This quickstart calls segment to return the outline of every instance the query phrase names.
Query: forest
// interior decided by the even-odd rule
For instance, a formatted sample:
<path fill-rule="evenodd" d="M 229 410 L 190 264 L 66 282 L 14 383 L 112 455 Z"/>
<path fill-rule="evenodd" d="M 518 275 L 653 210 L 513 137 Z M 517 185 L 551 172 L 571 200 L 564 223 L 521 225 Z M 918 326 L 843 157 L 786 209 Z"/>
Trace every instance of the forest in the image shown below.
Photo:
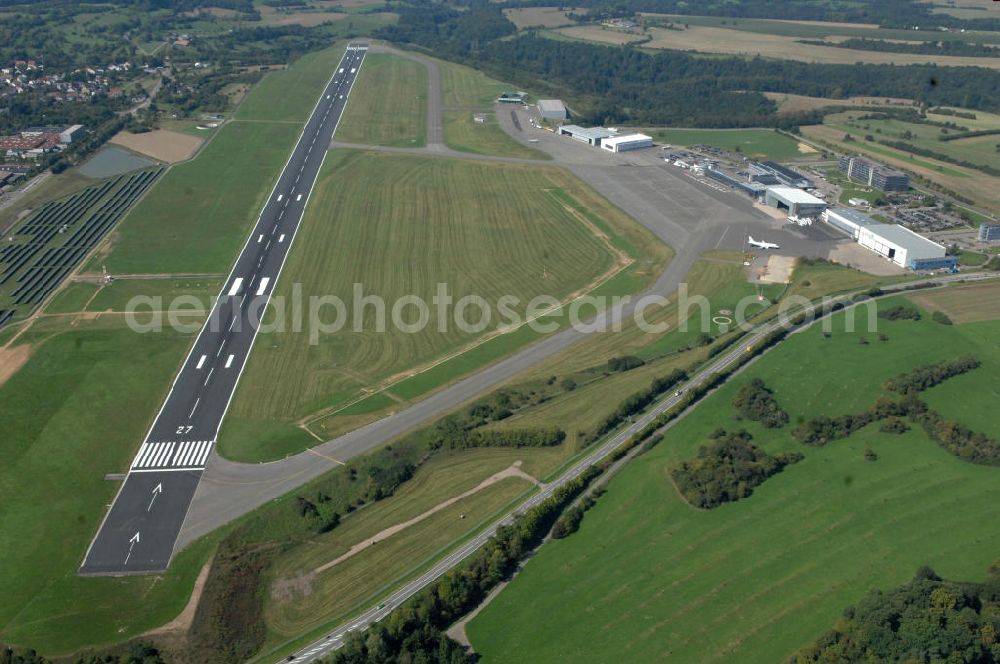
<path fill-rule="evenodd" d="M 790 664 L 805 664 L 813 662 L 870 662 L 874 664 L 894 662 L 963 662 L 981 664 L 996 664 L 1000 659 L 1000 580 L 995 564 L 984 583 L 962 583 L 943 580 L 929 567 L 920 568 L 911 582 L 887 591 L 873 590 L 855 606 L 847 608 L 834 627 L 810 646 L 803 649 L 791 659 Z"/>
<path fill-rule="evenodd" d="M 498 78 L 549 95 L 569 98 L 585 122 L 655 124 L 699 127 L 794 126 L 821 121 L 816 111 L 778 116 L 776 106 L 763 92 L 789 93 L 836 98 L 860 95 L 912 98 L 931 105 L 951 105 L 1000 112 L 1000 73 L 977 68 L 924 65 L 832 65 L 757 58 L 721 57 L 707 58 L 671 50 L 650 53 L 634 48 L 549 39 L 530 31 L 519 36 L 496 4 L 475 0 L 464 13 L 443 5 L 420 2 L 399 6 L 400 23 L 379 30 L 379 37 L 425 49 L 443 57 L 473 65 Z"/>

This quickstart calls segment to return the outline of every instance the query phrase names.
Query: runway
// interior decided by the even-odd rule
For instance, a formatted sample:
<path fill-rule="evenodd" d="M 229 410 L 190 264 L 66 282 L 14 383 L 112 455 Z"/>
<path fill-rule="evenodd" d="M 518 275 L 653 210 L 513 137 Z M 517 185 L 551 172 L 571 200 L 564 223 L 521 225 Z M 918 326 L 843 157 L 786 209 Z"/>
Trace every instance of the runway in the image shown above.
<path fill-rule="evenodd" d="M 222 423 L 256 337 L 263 314 L 286 259 L 331 140 L 368 48 L 350 44 L 306 123 L 302 133 L 222 289 L 218 299 L 181 368 L 153 424 L 133 460 L 126 479 L 87 552 L 79 571 L 83 574 L 127 574 L 160 572 L 167 568 L 179 532 L 207 462 L 211 456 Z"/>

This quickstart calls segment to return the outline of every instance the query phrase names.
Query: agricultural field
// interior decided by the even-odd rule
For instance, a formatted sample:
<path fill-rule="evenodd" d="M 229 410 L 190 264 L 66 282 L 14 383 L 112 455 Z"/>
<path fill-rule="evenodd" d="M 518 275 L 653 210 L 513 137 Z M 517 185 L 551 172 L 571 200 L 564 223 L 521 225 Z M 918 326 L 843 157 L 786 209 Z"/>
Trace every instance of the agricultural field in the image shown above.
<path fill-rule="evenodd" d="M 656 142 L 679 146 L 707 145 L 741 153 L 750 158 L 783 161 L 791 160 L 812 154 L 814 150 L 785 135 L 769 129 L 731 129 L 715 130 L 651 128 L 643 131 L 653 137 Z"/>
<path fill-rule="evenodd" d="M 169 330 L 159 334 L 138 335 L 127 328 L 120 317 L 88 318 L 55 316 L 41 318 L 10 347 L 0 349 L 0 366 L 6 365 L 8 354 L 27 355 L 24 365 L 0 384 L 0 416 L 6 429 L 0 445 L 6 471 L 0 479 L 0 529 L 14 535 L 0 540 L 0 593 L 0 642 L 30 646 L 50 656 L 74 653 L 78 648 L 116 643 L 172 619 L 186 603 L 195 579 L 213 545 L 211 537 L 198 543 L 177 557 L 167 573 L 159 576 L 115 578 L 81 578 L 75 572 L 119 484 L 105 480 L 104 474 L 124 472 L 141 441 L 191 340 Z"/>
<path fill-rule="evenodd" d="M 738 18 L 718 16 L 695 16 L 646 13 L 642 16 L 663 18 L 682 25 L 725 28 L 732 30 L 799 38 L 835 40 L 839 37 L 853 37 L 875 39 L 907 41 L 970 41 L 992 44 L 1000 44 L 1000 34 L 993 32 L 968 31 L 964 33 L 919 31 L 881 28 L 874 24 L 851 23 L 828 21 Z"/>
<path fill-rule="evenodd" d="M 306 332 L 279 332 L 262 336 L 247 367 L 220 438 L 222 453 L 244 461 L 274 458 L 312 445 L 315 439 L 295 424 L 308 417 L 358 414 L 349 407 L 373 392 L 382 393 L 378 411 L 403 407 L 405 402 L 499 356 L 463 358 L 495 338 L 504 355 L 511 350 L 506 339 L 522 344 L 535 337 L 514 333 L 498 334 L 499 316 L 495 305 L 502 294 L 520 298 L 513 308 L 523 317 L 526 302 L 542 293 L 563 301 L 589 291 L 612 276 L 635 269 L 635 260 L 616 244 L 629 241 L 651 265 L 662 265 L 667 251 L 643 230 L 563 171 L 549 168 L 334 150 L 325 165 L 276 295 L 290 298 L 297 283 L 304 299 L 316 294 L 342 297 L 348 313 L 354 312 L 354 284 L 361 284 L 364 295 L 379 295 L 385 300 L 387 313 L 398 297 L 415 294 L 431 304 L 437 283 L 445 283 L 456 302 L 469 293 L 486 299 L 493 317 L 480 331 L 460 331 L 451 323 L 438 333 L 437 312 L 424 330 L 408 334 L 387 321 L 385 333 L 375 331 L 375 309 L 366 307 L 363 321 L 350 320 L 339 332 L 318 335 L 311 343 Z M 434 383 L 409 384 L 425 373 L 436 370 Z M 646 264 L 638 284 L 654 276 Z M 581 215 L 599 215 L 603 229 Z M 414 321 L 412 309 L 403 320 Z"/>
<path fill-rule="evenodd" d="M 947 326 L 930 321 L 877 321 L 885 342 L 869 332 L 846 332 L 842 316 L 835 317 L 832 335 L 825 339 L 818 327 L 793 337 L 726 385 L 668 431 L 660 445 L 632 461 L 608 484 L 608 491 L 587 514 L 578 533 L 544 545 L 517 576 L 466 628 L 475 650 L 491 662 L 534 662 L 576 659 L 654 661 L 669 658 L 687 662 L 782 661 L 826 631 L 846 607 L 860 599 L 869 588 L 889 588 L 909 579 L 925 563 L 947 578 L 979 580 L 1000 546 L 998 469 L 963 462 L 931 442 L 920 428 L 898 435 L 879 433 L 878 424 L 821 448 L 806 448 L 793 440 L 786 429 L 766 430 L 755 422 L 737 420 L 730 402 L 736 390 L 755 376 L 763 379 L 794 422 L 821 414 L 836 415 L 863 410 L 882 392 L 882 381 L 917 365 L 974 352 L 984 363 L 981 368 L 931 389 L 928 400 L 946 416 L 962 416 L 974 408 L 986 413 L 996 398 L 992 377 L 1000 368 L 1000 352 L 990 339 L 1000 332 L 998 319 Z M 752 497 L 708 511 L 695 510 L 679 497 L 666 472 L 672 463 L 691 458 L 716 427 L 745 428 L 768 454 L 801 451 L 806 458 L 756 488 Z M 969 425 L 997 436 L 996 424 L 969 420 Z M 882 309 L 904 301 L 895 297 L 879 305 Z M 864 459 L 868 447 L 877 454 L 877 462 Z M 868 345 L 858 344 L 861 335 L 871 338 Z"/>
<path fill-rule="evenodd" d="M 556 29 L 552 32 L 571 38 L 604 43 L 621 44 L 647 38 L 641 45 L 644 49 L 667 49 L 729 55 L 783 59 L 826 64 L 854 64 L 859 62 L 874 64 L 937 64 L 943 66 L 974 66 L 1000 69 L 1000 58 L 885 52 L 826 46 L 801 44 L 799 37 L 722 27 L 696 25 L 686 17 L 675 17 L 681 23 L 690 23 L 686 29 L 668 29 L 652 27 L 635 34 L 622 32 L 597 25 L 574 26 Z M 827 38 L 831 41 L 846 39 L 845 35 L 834 34 Z M 873 31 L 866 36 L 876 38 L 878 31 Z"/>
<path fill-rule="evenodd" d="M 111 142 L 163 162 L 172 163 L 189 159 L 195 154 L 203 142 L 202 138 L 188 134 L 161 129 L 138 134 L 125 131 L 120 132 L 112 138 Z"/>
<path fill-rule="evenodd" d="M 844 154 L 862 153 L 881 163 L 906 170 L 943 186 L 973 201 L 976 205 L 993 210 L 1000 210 L 1000 178 L 987 175 L 979 171 L 949 164 L 926 157 L 915 155 L 864 140 L 864 134 L 859 136 L 856 131 L 848 132 L 825 124 L 802 126 L 802 135 Z M 843 141 L 847 134 L 853 137 L 853 141 Z"/>
<path fill-rule="evenodd" d="M 366 57 L 335 136 L 337 142 L 404 147 L 422 147 L 426 141 L 427 85 L 427 71 L 423 64 L 390 54 L 372 53 Z"/>
<path fill-rule="evenodd" d="M 954 159 L 1000 170 L 1000 151 L 996 148 L 1000 143 L 1000 134 L 947 140 L 938 139 L 961 131 L 895 119 L 861 119 L 865 113 L 851 111 L 827 115 L 824 119 L 824 124 L 852 135 L 858 140 L 866 140 L 866 136 L 872 136 L 877 140 L 902 141 L 923 149 L 927 149 Z M 987 130 L 1000 130 L 1000 122 L 994 124 L 985 118 L 980 120 L 977 113 L 977 126 L 967 125 L 962 118 L 943 116 L 934 116 L 934 120 L 940 122 L 951 122 L 974 131 Z"/>
<path fill-rule="evenodd" d="M 570 13 L 584 14 L 589 10 L 585 8 L 570 8 L 554 7 L 533 7 L 505 9 L 503 14 L 520 30 L 536 27 L 551 28 L 573 25 L 575 22 L 566 15 Z"/>

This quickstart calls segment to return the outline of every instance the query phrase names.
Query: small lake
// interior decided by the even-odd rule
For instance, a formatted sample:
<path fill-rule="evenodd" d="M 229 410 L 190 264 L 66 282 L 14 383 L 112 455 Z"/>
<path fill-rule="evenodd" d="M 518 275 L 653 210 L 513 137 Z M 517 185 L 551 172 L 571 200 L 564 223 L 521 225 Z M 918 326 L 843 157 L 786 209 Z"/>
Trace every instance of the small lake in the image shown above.
<path fill-rule="evenodd" d="M 125 150 L 115 147 L 105 147 L 78 168 L 79 172 L 88 177 L 96 179 L 108 178 L 155 165 L 153 161 L 145 159 Z"/>

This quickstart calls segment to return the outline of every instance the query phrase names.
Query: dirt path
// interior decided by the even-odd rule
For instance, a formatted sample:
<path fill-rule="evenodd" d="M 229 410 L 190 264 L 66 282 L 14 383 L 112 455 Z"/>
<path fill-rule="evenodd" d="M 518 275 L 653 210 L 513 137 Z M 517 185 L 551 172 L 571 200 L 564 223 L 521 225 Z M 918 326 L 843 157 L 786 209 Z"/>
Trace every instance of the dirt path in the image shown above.
<path fill-rule="evenodd" d="M 143 636 L 176 636 L 185 634 L 191 627 L 211 566 L 211 559 L 201 570 L 195 582 L 190 599 L 182 611 L 171 621 L 159 627 L 145 632 Z"/>
<path fill-rule="evenodd" d="M 25 364 L 32 354 L 33 348 L 30 344 L 23 344 L 11 347 L 9 346 L 0 348 L 0 387 L 16 373 Z"/>
<path fill-rule="evenodd" d="M 463 493 L 448 499 L 415 517 L 409 520 L 384 529 L 372 537 L 352 546 L 349 551 L 334 559 L 316 568 L 313 573 L 318 574 L 335 566 L 381 541 L 386 539 L 420 522 L 460 501 L 477 493 L 505 479 L 518 478 L 526 480 L 537 486 L 542 486 L 537 479 L 521 470 L 521 461 L 516 461 L 509 467 L 489 477 L 476 486 Z"/>

